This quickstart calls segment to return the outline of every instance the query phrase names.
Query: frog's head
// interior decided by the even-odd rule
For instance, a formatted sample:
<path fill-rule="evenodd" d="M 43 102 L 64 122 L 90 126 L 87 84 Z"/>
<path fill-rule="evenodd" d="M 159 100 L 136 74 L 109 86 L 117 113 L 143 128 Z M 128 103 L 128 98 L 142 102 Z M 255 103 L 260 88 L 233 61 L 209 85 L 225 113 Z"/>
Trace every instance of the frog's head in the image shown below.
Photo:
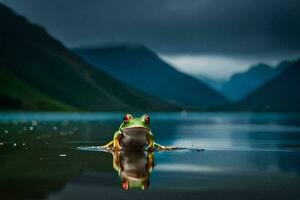
<path fill-rule="evenodd" d="M 123 119 L 123 121 L 120 127 L 120 129 L 137 128 L 143 128 L 150 129 L 150 119 L 149 115 L 145 114 L 138 118 L 134 118 L 131 114 L 126 114 Z"/>
<path fill-rule="evenodd" d="M 149 135 L 150 131 L 150 117 L 147 115 L 143 115 L 139 118 L 135 118 L 131 115 L 130 114 L 126 114 L 122 123 L 120 126 L 120 130 L 122 134 L 122 136 L 120 139 L 120 143 L 124 149 L 143 149 L 148 143 L 147 139 L 147 135 Z"/>

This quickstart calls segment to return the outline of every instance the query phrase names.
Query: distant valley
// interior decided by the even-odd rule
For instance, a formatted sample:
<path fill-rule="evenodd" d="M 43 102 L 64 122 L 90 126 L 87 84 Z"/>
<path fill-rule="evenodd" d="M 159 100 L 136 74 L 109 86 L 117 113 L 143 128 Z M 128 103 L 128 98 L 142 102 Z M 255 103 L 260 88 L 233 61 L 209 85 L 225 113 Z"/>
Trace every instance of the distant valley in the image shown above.
<path fill-rule="evenodd" d="M 268 65 L 261 63 L 250 67 L 247 71 L 239 73 L 234 74 L 227 80 L 216 80 L 209 78 L 205 76 L 198 75 L 197 78 L 198 78 L 225 96 L 230 100 L 234 102 L 241 100 L 261 86 L 270 80 L 281 74 L 286 67 L 290 66 L 291 62 L 289 61 L 283 61 L 275 67 L 272 67 Z"/>

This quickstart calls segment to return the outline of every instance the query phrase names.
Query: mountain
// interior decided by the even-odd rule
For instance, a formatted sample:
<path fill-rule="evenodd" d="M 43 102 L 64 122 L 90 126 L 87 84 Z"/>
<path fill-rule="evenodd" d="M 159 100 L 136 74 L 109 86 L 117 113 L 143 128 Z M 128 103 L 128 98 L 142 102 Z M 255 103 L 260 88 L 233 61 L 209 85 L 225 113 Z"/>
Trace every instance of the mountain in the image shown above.
<path fill-rule="evenodd" d="M 263 84 L 268 81 L 275 77 L 281 73 L 283 67 L 273 68 L 265 64 L 258 64 L 254 66 L 253 66 L 248 70 L 246 72 L 234 74 L 230 79 L 223 84 L 219 91 L 230 99 L 234 101 L 236 101 L 240 100 L 256 89 Z"/>
<path fill-rule="evenodd" d="M 93 65 L 114 77 L 143 91 L 147 91 L 151 94 L 173 103 L 190 106 L 205 107 L 226 103 L 227 99 L 215 91 L 202 82 L 196 79 L 178 71 L 161 59 L 157 54 L 143 46 L 134 44 L 121 44 L 117 45 L 99 48 L 95 48 L 75 49 L 74 52 L 81 56 Z"/>
<path fill-rule="evenodd" d="M 265 111 L 275 111 L 282 112 L 280 111 L 289 112 L 300 112 L 300 93 L 299 89 L 300 83 L 300 59 L 288 62 L 283 62 L 280 66 L 284 68 L 283 72 L 275 78 L 269 81 L 259 88 L 254 91 L 250 94 L 244 99 L 237 104 L 236 108 L 240 110 Z"/>
<path fill-rule="evenodd" d="M 1 73 L 5 73 L 17 80 L 17 84 L 6 83 L 11 85 L 10 90 L 7 90 L 5 85 L 0 88 L 1 99 L 7 99 L 1 102 L 2 109 L 7 106 L 11 109 L 26 109 L 28 110 L 35 109 L 28 105 L 32 98 L 40 99 L 44 99 L 45 107 L 54 110 L 65 107 L 83 110 L 100 111 L 137 111 L 173 110 L 179 108 L 154 97 L 153 97 L 123 83 L 118 81 L 102 71 L 92 66 L 76 55 L 68 50 L 59 42 L 47 34 L 45 30 L 38 26 L 30 23 L 23 17 L 17 15 L 10 9 L 0 4 L 0 61 Z M 5 80 L 0 82 L 4 84 Z M 12 99 L 13 103 L 9 104 Z"/>
<path fill-rule="evenodd" d="M 59 101 L 54 99 L 43 93 L 38 91 L 19 79 L 9 72 L 1 68 L 0 71 L 0 110 L 11 110 L 9 109 L 17 110 L 26 110 L 26 109 L 34 111 L 52 110 L 71 111 L 76 111 L 77 109 L 71 106 Z"/>

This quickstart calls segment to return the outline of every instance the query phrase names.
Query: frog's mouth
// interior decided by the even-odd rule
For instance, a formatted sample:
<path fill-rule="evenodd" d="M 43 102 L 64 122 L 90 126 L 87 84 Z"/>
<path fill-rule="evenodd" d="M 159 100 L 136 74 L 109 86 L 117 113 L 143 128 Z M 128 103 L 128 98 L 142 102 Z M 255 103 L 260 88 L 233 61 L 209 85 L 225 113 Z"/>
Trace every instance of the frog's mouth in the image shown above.
<path fill-rule="evenodd" d="M 147 128 L 143 126 L 135 125 L 137 126 L 126 127 L 128 128 L 122 128 L 121 130 L 123 134 L 127 134 L 131 135 L 138 134 L 144 134 L 142 133 L 146 134 L 149 133 L 149 128 Z"/>

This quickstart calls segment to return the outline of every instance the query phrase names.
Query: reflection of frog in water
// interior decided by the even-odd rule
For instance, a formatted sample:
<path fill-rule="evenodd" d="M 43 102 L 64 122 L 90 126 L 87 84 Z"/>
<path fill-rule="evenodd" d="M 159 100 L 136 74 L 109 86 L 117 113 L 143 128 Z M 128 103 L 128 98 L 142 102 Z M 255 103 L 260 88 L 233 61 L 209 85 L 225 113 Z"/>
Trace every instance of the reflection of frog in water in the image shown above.
<path fill-rule="evenodd" d="M 147 115 L 143 115 L 139 118 L 135 118 L 129 114 L 124 115 L 124 120 L 121 124 L 119 128 L 115 133 L 112 141 L 102 147 L 104 148 L 113 154 L 113 167 L 118 173 L 122 181 L 122 185 L 123 189 L 127 190 L 129 188 L 139 188 L 144 190 L 148 187 L 150 174 L 154 166 L 154 150 L 168 150 L 179 149 L 174 147 L 168 147 L 162 146 L 154 142 L 154 137 L 151 131 L 150 126 L 150 117 Z M 145 147 L 148 152 L 145 152 Z"/>
<path fill-rule="evenodd" d="M 131 150 L 140 150 L 145 148 L 146 146 L 146 150 L 151 151 L 152 151 L 156 148 L 159 150 L 171 150 L 174 148 L 162 146 L 154 142 L 154 137 L 151 131 L 150 126 L 150 119 L 149 115 L 143 115 L 139 118 L 135 118 L 131 115 L 127 113 L 124 117 L 124 121 L 121 124 L 119 128 L 115 133 L 112 141 L 102 147 L 108 148 L 113 150 L 117 150 L 117 151 L 122 149 Z"/>
<path fill-rule="evenodd" d="M 122 188 L 126 190 L 129 188 L 138 188 L 144 190 L 148 188 L 149 184 L 149 180 L 150 174 L 154 166 L 154 152 L 134 151 L 112 151 L 113 157 L 113 168 L 117 171 L 120 178 L 121 178 L 122 184 Z"/>

